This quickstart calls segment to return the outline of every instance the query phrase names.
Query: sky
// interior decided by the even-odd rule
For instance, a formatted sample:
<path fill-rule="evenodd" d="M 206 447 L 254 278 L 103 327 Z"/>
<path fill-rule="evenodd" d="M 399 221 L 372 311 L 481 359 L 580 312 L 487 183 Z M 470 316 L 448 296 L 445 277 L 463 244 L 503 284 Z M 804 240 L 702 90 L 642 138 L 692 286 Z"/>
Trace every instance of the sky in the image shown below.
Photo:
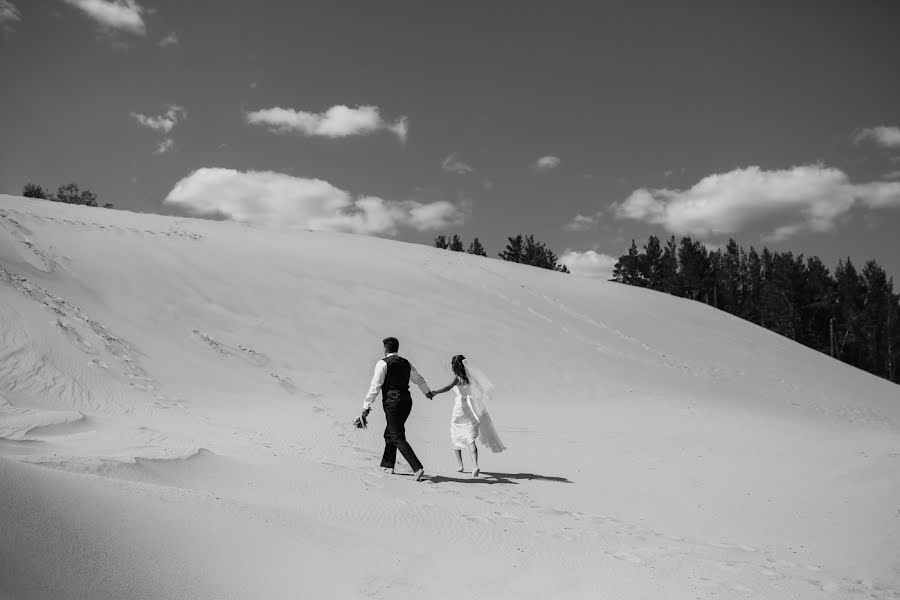
<path fill-rule="evenodd" d="M 352 232 L 429 245 L 437 234 L 459 234 L 467 245 L 476 235 L 494 257 L 517 232 L 545 241 L 577 275 L 608 278 L 616 256 L 625 253 L 632 239 L 690 235 L 715 249 L 732 237 L 742 245 L 819 256 L 830 266 L 849 256 L 858 267 L 873 257 L 900 283 L 900 4 L 892 0 L 860 3 L 816 0 L 781 3 L 698 1 L 428 3 L 424 2 L 233 2 L 226 0 L 0 0 L 0 193 L 19 194 L 27 181 L 52 189 L 73 180 L 121 210 L 242 220 L 258 224 Z"/>

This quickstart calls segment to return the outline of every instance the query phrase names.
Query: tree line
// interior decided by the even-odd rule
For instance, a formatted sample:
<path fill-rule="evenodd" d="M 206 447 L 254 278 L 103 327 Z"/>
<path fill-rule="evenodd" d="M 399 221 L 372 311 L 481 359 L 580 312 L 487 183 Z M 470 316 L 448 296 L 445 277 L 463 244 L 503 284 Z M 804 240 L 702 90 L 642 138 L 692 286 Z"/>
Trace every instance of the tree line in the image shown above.
<path fill-rule="evenodd" d="M 498 256 L 503 260 L 568 273 L 568 267 L 558 262 L 558 256 L 542 242 L 535 240 L 533 235 L 524 236 L 519 234 L 514 237 L 509 237 L 507 246 Z M 463 253 L 465 246 L 459 236 L 455 234 L 449 238 L 443 234 L 436 237 L 434 243 L 435 247 Z M 487 256 L 487 252 L 477 237 L 470 244 L 466 253 L 483 256 Z"/>
<path fill-rule="evenodd" d="M 894 293 L 892 280 L 875 260 L 868 260 L 859 272 L 850 259 L 840 260 L 833 274 L 817 256 L 806 257 L 788 252 L 773 252 L 764 246 L 760 253 L 752 245 L 748 252 L 731 238 L 724 249 L 710 250 L 700 242 L 684 236 L 678 243 L 673 235 L 663 246 L 657 236 L 651 236 L 640 251 L 633 240 L 627 254 L 620 256 L 614 268 L 613 281 L 651 289 L 703 302 L 752 322 L 847 363 L 894 382 L 900 382 L 897 358 L 900 353 L 900 295 Z"/>
<path fill-rule="evenodd" d="M 434 245 L 436 248 L 447 249 L 456 252 L 464 252 L 464 245 L 459 236 L 455 234 L 449 239 L 443 234 L 435 237 Z M 466 252 L 477 255 L 486 256 L 486 252 L 483 246 L 476 236 L 470 244 Z"/>
<path fill-rule="evenodd" d="M 75 182 L 64 184 L 59 186 L 56 193 L 48 192 L 40 185 L 29 182 L 25 184 L 22 194 L 25 197 L 48 200 L 61 203 L 81 205 L 93 207 L 98 207 L 97 195 L 88 189 L 81 190 Z M 113 208 L 113 204 L 108 203 L 101 205 L 105 208 Z"/>

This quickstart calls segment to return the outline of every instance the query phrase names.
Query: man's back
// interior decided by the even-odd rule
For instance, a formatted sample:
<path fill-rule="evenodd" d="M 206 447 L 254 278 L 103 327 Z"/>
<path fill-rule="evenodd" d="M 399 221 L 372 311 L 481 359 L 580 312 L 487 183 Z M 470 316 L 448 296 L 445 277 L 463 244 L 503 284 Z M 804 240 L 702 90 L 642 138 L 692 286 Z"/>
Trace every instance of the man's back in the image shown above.
<path fill-rule="evenodd" d="M 411 400 L 409 389 L 410 376 L 412 368 L 410 362 L 398 355 L 394 354 L 388 356 L 383 359 L 387 366 L 387 368 L 382 386 L 382 390 L 385 400 L 395 399 L 407 399 Z"/>

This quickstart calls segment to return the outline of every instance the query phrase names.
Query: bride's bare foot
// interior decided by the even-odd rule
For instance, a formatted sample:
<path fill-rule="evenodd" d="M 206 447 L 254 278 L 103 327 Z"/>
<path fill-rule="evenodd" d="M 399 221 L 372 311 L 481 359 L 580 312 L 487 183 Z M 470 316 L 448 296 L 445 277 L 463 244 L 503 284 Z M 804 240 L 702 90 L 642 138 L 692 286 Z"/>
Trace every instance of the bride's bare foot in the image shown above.
<path fill-rule="evenodd" d="M 477 467 L 472 471 L 472 477 L 478 477 L 480 473 L 480 469 L 481 468 Z"/>
<path fill-rule="evenodd" d="M 424 475 L 424 470 L 425 469 L 421 468 L 415 472 L 414 476 L 414 480 L 417 481 L 421 481 Z"/>

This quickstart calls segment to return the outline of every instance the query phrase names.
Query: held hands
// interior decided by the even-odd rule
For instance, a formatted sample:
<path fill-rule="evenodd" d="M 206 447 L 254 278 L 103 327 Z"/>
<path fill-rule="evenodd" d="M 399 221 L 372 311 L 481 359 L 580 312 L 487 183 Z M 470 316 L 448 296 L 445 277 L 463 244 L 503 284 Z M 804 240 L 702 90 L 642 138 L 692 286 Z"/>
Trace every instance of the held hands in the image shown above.
<path fill-rule="evenodd" d="M 424 395 L 430 400 L 434 398 L 437 394 L 433 391 L 430 391 Z"/>

